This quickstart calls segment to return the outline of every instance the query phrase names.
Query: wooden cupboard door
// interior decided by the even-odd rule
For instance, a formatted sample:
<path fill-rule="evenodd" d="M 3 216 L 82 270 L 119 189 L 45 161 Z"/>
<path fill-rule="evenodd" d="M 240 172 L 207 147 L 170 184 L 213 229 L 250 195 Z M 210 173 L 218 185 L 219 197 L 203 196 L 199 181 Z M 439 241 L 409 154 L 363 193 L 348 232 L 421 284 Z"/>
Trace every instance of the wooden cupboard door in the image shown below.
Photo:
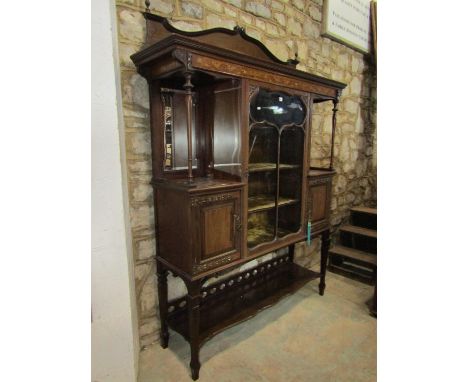
<path fill-rule="evenodd" d="M 306 217 L 312 224 L 312 232 L 317 231 L 327 227 L 329 223 L 331 188 L 331 177 L 325 177 L 325 178 L 309 180 L 308 195 L 308 207 Z"/>
<path fill-rule="evenodd" d="M 327 190 L 327 184 L 319 184 L 321 185 L 314 186 L 310 188 L 311 208 L 311 222 L 314 223 L 318 222 L 326 218 L 326 212 Z"/>
<path fill-rule="evenodd" d="M 240 258 L 240 253 L 242 232 L 240 200 L 240 191 L 204 196 L 201 203 L 195 203 L 197 205 L 193 212 L 195 227 L 195 241 L 196 248 L 195 265 L 194 267 L 196 272 L 213 269 L 231 262 Z"/>
<path fill-rule="evenodd" d="M 235 250 L 236 248 L 236 235 L 234 219 L 235 212 L 235 201 L 231 201 L 225 203 L 212 205 L 201 209 L 201 222 L 202 234 L 201 241 L 202 247 L 201 256 L 201 260 L 205 260 L 217 255 Z"/>

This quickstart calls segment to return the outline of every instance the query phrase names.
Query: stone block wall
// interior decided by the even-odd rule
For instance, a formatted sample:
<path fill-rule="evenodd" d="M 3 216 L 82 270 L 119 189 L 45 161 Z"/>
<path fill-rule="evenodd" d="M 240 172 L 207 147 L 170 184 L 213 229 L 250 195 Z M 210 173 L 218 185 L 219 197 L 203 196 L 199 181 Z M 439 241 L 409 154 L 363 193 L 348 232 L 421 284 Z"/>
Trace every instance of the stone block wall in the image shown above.
<path fill-rule="evenodd" d="M 348 218 L 350 207 L 357 205 L 372 205 L 376 203 L 376 136 L 375 121 L 376 99 L 376 81 L 374 71 L 361 54 L 340 44 L 320 36 L 322 13 L 322 0 L 160 0 L 151 0 L 151 12 L 168 18 L 175 27 L 189 32 L 217 27 L 233 28 L 237 25 L 243 26 L 249 35 L 261 41 L 281 60 L 292 58 L 297 54 L 300 63 L 298 69 L 343 82 L 348 85 L 342 94 L 337 120 L 335 155 L 335 166 L 337 174 L 334 180 L 332 204 L 332 222 L 334 229 Z M 145 9 L 144 0 L 116 0 L 119 38 L 119 49 L 126 142 L 129 195 L 140 334 L 140 343 L 142 347 L 157 340 L 159 328 L 154 258 L 156 251 L 152 188 L 149 184 L 151 177 L 151 155 L 149 121 L 149 101 L 146 81 L 139 75 L 129 57 L 143 46 L 145 35 L 145 22 L 141 12 Z M 327 166 L 330 147 L 332 106 L 323 104 L 318 105 L 313 112 L 311 158 L 313 166 Z M 297 262 L 305 266 L 316 268 L 319 256 L 320 241 L 316 238 L 309 248 L 302 244 L 297 245 Z M 170 297 L 175 297 L 185 293 L 185 287 L 180 279 L 169 276 Z M 244 265 L 243 270 L 275 255 L 271 254 Z"/>

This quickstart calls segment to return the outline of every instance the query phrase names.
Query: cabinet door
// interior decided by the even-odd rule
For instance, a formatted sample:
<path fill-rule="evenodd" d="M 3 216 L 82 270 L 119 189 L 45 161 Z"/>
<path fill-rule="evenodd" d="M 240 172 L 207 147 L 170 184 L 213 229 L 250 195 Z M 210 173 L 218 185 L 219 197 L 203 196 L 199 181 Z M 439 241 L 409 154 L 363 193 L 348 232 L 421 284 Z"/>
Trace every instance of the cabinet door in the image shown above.
<path fill-rule="evenodd" d="M 315 179 L 309 180 L 308 201 L 308 208 L 307 215 L 309 220 L 312 224 L 312 231 L 316 231 L 328 226 L 330 206 L 331 178 L 321 178 L 319 179 Z"/>
<path fill-rule="evenodd" d="M 248 221 L 247 244 L 250 251 L 254 251 L 262 245 L 281 245 L 280 241 L 287 237 L 292 238 L 296 235 L 300 235 L 303 230 L 304 200 L 306 190 L 304 182 L 304 164 L 308 162 L 304 155 L 307 139 L 308 104 L 309 100 L 308 95 L 292 92 L 288 89 L 272 89 L 268 87 L 251 85 L 251 90 L 249 122 L 248 193 Z"/>
<path fill-rule="evenodd" d="M 197 273 L 216 268 L 222 266 L 240 258 L 240 241 L 242 234 L 240 199 L 240 191 L 221 193 L 194 198 L 192 201 L 192 207 L 194 230 L 195 258 L 194 271 Z"/>

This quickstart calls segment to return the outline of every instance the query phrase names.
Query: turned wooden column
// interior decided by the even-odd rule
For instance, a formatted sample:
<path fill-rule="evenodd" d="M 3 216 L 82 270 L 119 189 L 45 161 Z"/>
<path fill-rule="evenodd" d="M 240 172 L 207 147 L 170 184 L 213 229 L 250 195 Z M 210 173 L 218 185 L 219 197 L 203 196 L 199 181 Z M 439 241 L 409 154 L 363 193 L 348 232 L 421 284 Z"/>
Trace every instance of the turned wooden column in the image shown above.
<path fill-rule="evenodd" d="M 157 261 L 157 271 L 158 289 L 158 293 L 159 307 L 161 327 L 160 332 L 160 343 L 163 348 L 167 348 L 169 339 L 169 335 L 167 322 L 168 304 L 167 305 L 168 299 L 167 276 L 168 272 L 163 265 L 163 264 Z"/>
<path fill-rule="evenodd" d="M 199 376 L 200 363 L 199 358 L 200 340 L 199 336 L 200 318 L 201 287 L 201 280 L 191 281 L 186 282 L 188 292 L 187 299 L 187 303 L 189 323 L 189 331 L 191 354 L 190 366 L 193 380 L 197 380 Z"/>
<path fill-rule="evenodd" d="M 186 91 L 185 100 L 186 104 L 187 120 L 187 134 L 188 166 L 188 174 L 189 182 L 193 182 L 192 163 L 192 112 L 192 91 L 193 85 L 191 82 L 192 72 L 185 72 L 184 74 L 185 78 L 185 82 L 183 86 Z"/>
<path fill-rule="evenodd" d="M 333 107 L 332 126 L 331 149 L 329 169 L 333 169 L 334 153 L 335 129 L 336 131 L 336 114 L 338 110 L 337 106 L 339 101 L 337 97 L 336 99 L 333 100 Z"/>
<path fill-rule="evenodd" d="M 319 293 L 322 297 L 324 295 L 324 291 L 326 286 L 325 282 L 327 262 L 328 262 L 328 255 L 330 244 L 330 230 L 328 229 L 323 231 L 321 235 L 321 253 L 320 270 L 320 274 Z"/>

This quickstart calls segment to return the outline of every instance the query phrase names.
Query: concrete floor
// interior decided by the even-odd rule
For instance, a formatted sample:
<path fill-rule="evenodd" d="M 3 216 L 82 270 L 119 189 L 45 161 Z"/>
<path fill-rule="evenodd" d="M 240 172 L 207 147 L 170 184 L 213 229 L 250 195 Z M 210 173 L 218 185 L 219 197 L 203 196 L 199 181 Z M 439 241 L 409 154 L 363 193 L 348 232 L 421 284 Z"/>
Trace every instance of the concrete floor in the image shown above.
<path fill-rule="evenodd" d="M 376 381 L 376 335 L 377 321 L 369 315 L 366 303 L 372 296 L 373 287 L 343 277 L 329 272 L 327 276 L 327 288 L 323 297 L 318 295 L 318 279 L 309 283 L 293 295 L 285 298 L 274 306 L 263 311 L 255 317 L 221 333 L 209 341 L 201 348 L 200 355 L 201 367 L 199 381 L 220 382 L 296 382 L 303 381 L 326 382 L 343 382 Z M 179 335 L 171 330 L 169 346 L 165 351 L 156 343 L 141 353 L 139 382 L 175 381 L 180 382 L 191 381 L 189 367 L 190 353 L 189 344 Z"/>

